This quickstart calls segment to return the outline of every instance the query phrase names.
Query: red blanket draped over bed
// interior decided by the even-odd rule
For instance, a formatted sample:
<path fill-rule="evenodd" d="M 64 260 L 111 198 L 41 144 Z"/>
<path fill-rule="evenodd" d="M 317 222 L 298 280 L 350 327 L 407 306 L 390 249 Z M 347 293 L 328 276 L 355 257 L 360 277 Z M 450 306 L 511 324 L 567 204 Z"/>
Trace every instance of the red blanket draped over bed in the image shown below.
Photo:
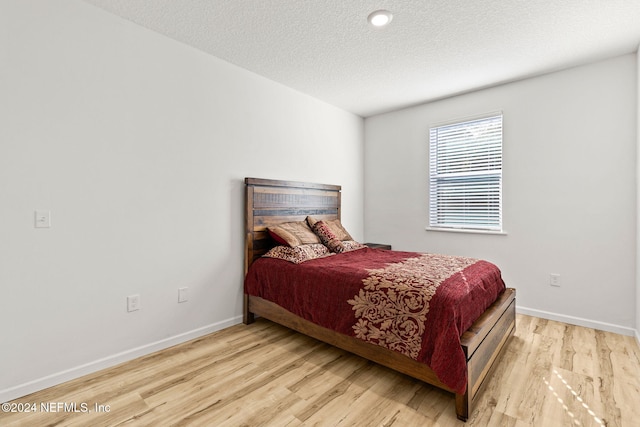
<path fill-rule="evenodd" d="M 245 280 L 245 292 L 275 303 L 298 316 L 329 329 L 397 351 L 429 366 L 443 383 L 459 394 L 464 394 L 466 387 L 466 362 L 459 338 L 470 326 L 505 289 L 500 270 L 489 262 L 469 258 L 366 248 L 295 264 L 281 259 L 261 258 L 252 263 Z"/>

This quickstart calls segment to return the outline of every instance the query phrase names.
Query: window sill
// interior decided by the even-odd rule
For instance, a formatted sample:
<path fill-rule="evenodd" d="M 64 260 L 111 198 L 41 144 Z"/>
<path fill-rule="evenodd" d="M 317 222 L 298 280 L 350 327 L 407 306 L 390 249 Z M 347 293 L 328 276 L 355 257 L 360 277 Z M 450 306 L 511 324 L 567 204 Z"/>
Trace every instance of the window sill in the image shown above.
<path fill-rule="evenodd" d="M 501 231 L 484 230 L 480 230 L 457 228 L 444 228 L 426 227 L 425 230 L 428 231 L 442 232 L 465 233 L 472 234 L 495 235 L 507 235 L 507 232 L 503 230 Z"/>

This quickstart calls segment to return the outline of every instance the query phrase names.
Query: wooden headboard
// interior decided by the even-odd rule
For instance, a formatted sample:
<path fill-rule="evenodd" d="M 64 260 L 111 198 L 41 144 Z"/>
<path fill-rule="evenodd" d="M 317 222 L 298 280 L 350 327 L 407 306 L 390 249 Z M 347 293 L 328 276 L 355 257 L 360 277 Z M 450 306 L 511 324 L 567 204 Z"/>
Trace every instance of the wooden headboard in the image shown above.
<path fill-rule="evenodd" d="M 303 221 L 309 214 L 319 219 L 341 219 L 341 186 L 324 184 L 251 178 L 245 178 L 246 221 L 245 274 L 253 261 L 268 251 L 275 243 L 268 234 L 266 227 L 281 223 L 295 221 Z"/>

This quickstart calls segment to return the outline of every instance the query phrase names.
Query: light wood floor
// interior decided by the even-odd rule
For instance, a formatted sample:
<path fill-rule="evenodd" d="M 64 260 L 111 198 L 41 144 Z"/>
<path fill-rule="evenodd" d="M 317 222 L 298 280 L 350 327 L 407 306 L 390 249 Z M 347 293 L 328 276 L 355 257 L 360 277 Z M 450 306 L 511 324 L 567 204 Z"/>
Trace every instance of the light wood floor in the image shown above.
<path fill-rule="evenodd" d="M 466 424 L 456 420 L 452 395 L 261 319 L 249 326 L 239 325 L 137 360 L 21 398 L 17 402 L 38 405 L 35 413 L 0 413 L 1 426 L 120 426 L 204 425 L 209 426 L 465 426 L 640 426 L 640 350 L 634 338 L 518 315 L 517 331 L 480 397 L 479 403 Z M 42 413 L 40 405 L 44 402 L 75 403 L 77 412 Z M 103 412 L 96 412 L 95 404 L 103 405 Z"/>

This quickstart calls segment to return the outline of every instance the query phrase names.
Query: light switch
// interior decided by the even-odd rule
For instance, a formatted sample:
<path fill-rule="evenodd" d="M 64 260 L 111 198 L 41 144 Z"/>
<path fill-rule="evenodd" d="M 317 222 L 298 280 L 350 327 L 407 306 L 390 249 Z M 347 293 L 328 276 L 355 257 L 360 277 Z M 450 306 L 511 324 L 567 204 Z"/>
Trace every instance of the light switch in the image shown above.
<path fill-rule="evenodd" d="M 51 212 L 48 210 L 36 210 L 35 213 L 35 228 L 50 228 L 51 226 Z"/>
<path fill-rule="evenodd" d="M 188 287 L 178 288 L 178 303 L 182 303 L 188 301 Z"/>

